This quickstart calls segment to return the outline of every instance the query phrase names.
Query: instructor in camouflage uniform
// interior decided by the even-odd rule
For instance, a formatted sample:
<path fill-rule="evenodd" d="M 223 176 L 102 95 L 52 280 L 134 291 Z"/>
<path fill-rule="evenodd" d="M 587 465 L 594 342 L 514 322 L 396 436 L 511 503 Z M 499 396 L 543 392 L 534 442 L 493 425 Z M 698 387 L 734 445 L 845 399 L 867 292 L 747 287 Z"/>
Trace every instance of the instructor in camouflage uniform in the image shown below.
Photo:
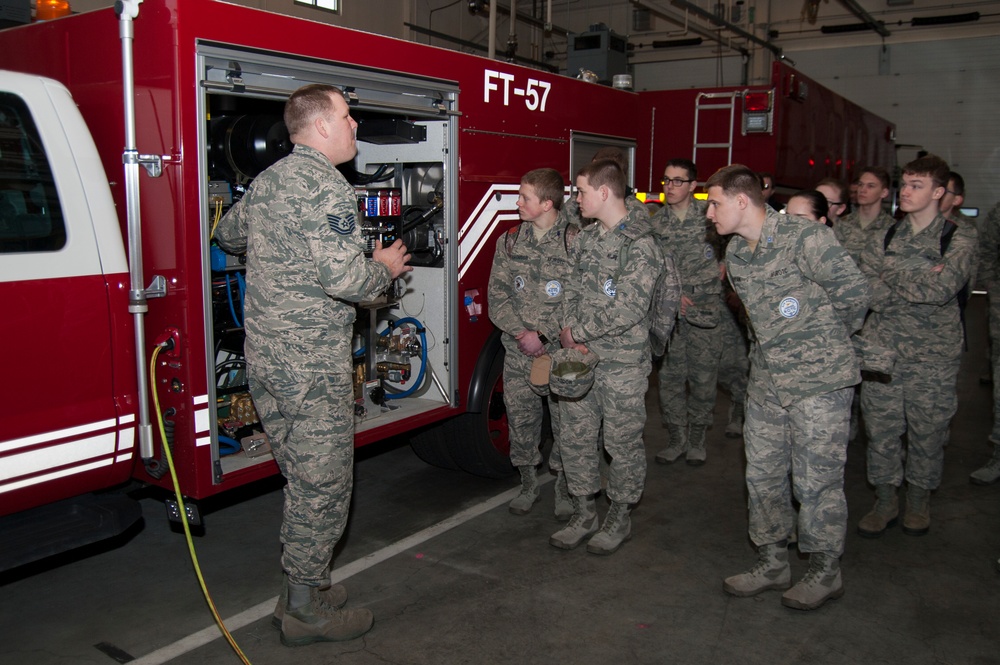
<path fill-rule="evenodd" d="M 746 481 L 749 497 L 749 534 L 759 553 L 758 563 L 747 572 L 725 579 L 724 591 L 738 597 L 752 596 L 769 589 L 789 589 L 782 596 L 783 605 L 808 611 L 844 594 L 838 558 L 843 554 L 848 509 L 843 491 L 851 398 L 860 374 L 850 335 L 861 326 L 869 300 L 868 283 L 828 227 L 798 217 L 781 215 L 766 206 L 758 178 L 747 166 L 732 165 L 719 170 L 707 181 L 708 199 L 707 215 L 721 235 L 734 234 L 726 253 L 727 276 L 746 308 L 752 344 L 745 425 Z M 792 494 L 801 504 L 797 525 L 800 551 L 810 554 L 809 571 L 792 589 L 786 542 L 796 525 Z"/>
<path fill-rule="evenodd" d="M 351 639 L 366 633 L 374 623 L 370 610 L 342 610 L 347 591 L 330 581 L 331 556 L 347 521 L 353 481 L 354 415 L 351 344 L 356 302 L 372 298 L 408 269 L 409 256 L 400 240 L 385 249 L 378 242 L 371 261 L 364 256 L 354 189 L 334 166 L 352 160 L 356 154 L 355 123 L 339 88 L 316 84 L 297 89 L 286 102 L 284 120 L 295 148 L 292 153 L 261 173 L 219 224 L 215 237 L 224 250 L 246 254 L 247 276 L 245 348 L 252 396 L 281 472 L 287 480 L 281 536 L 285 582 L 274 619 L 281 627 L 281 641 L 288 646 Z"/>
<path fill-rule="evenodd" d="M 930 524 L 929 493 L 940 485 L 950 422 L 957 410 L 956 384 L 963 344 L 958 295 L 969 279 L 977 254 L 977 234 L 972 224 L 956 225 L 940 215 L 939 202 L 944 193 L 949 173 L 947 163 L 932 154 L 904 165 L 899 207 L 908 215 L 870 243 L 861 256 L 861 269 L 872 285 L 871 312 L 861 334 L 865 349 L 883 356 L 879 375 L 867 375 L 861 389 L 861 406 L 868 438 L 867 471 L 869 482 L 875 486 L 877 499 L 873 509 L 861 519 L 857 529 L 862 536 L 876 537 L 897 520 L 899 511 L 898 488 L 907 480 L 906 507 L 902 525 L 904 533 L 917 536 L 928 532 Z M 901 438 L 906 435 L 906 452 Z"/>
<path fill-rule="evenodd" d="M 679 317 L 658 373 L 661 418 L 668 431 L 668 446 L 656 454 L 655 461 L 662 464 L 671 464 L 686 454 L 687 465 L 700 466 L 706 462 L 705 435 L 712 422 L 717 391 L 716 384 L 722 348 L 721 317 L 726 314 L 721 297 L 720 257 L 710 235 L 710 225 L 705 216 L 705 204 L 692 196 L 697 184 L 696 164 L 686 159 L 673 159 L 667 163 L 662 181 L 667 204 L 653 216 L 651 222 L 662 250 L 673 254 L 681 280 L 682 293 Z"/>
<path fill-rule="evenodd" d="M 543 399 L 531 389 L 530 380 L 533 361 L 557 349 L 566 287 L 574 268 L 569 239 L 579 230 L 574 225 L 572 229 L 561 212 L 564 195 L 564 182 L 558 171 L 543 167 L 529 172 L 521 178 L 517 205 L 521 222 L 498 239 L 488 286 L 489 318 L 502 332 L 501 340 L 505 350 L 504 371 L 504 400 L 510 432 L 510 460 L 520 473 L 522 489 L 509 505 L 510 513 L 526 515 L 540 496 L 536 467 L 542 462 L 539 447 L 542 431 Z M 554 441 L 549 466 L 558 473 L 555 484 L 555 512 L 557 519 L 566 520 L 573 514 L 559 452 L 559 421 L 558 396 L 549 395 L 548 402 Z"/>
<path fill-rule="evenodd" d="M 576 273 L 567 288 L 564 326 L 560 338 L 562 346 L 596 353 L 599 358 L 592 387 L 581 399 L 560 399 L 562 459 L 575 511 L 568 525 L 550 538 L 550 545 L 565 549 L 575 548 L 590 536 L 587 551 L 596 554 L 612 554 L 631 536 L 630 509 L 643 493 L 646 463 L 642 433 L 645 421 L 645 394 L 651 367 L 649 333 L 651 299 L 656 281 L 664 269 L 664 258 L 651 233 L 648 217 L 638 210 L 625 210 L 625 174 L 613 161 L 607 160 L 588 163 L 576 176 L 580 213 L 599 222 L 582 229 L 578 238 L 578 261 Z M 594 496 L 601 488 L 598 434 L 603 424 L 605 450 L 611 456 L 607 492 L 612 504 L 599 530 Z"/>
<path fill-rule="evenodd" d="M 993 423 L 988 443 L 992 446 L 992 454 L 987 463 L 970 474 L 970 481 L 975 484 L 984 485 L 992 484 L 1000 480 L 1000 203 L 998 203 L 978 226 L 979 238 L 978 282 L 981 288 L 985 288 L 988 296 L 988 321 L 992 369 Z"/>

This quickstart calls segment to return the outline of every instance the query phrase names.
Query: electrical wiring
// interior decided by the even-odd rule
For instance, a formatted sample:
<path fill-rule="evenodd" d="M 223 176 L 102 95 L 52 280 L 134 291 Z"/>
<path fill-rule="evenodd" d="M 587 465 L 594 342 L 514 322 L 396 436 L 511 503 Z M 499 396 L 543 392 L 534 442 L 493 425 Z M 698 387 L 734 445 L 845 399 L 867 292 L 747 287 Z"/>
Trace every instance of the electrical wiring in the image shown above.
<path fill-rule="evenodd" d="M 244 665 L 252 665 L 226 627 L 219 613 L 209 592 L 202 573 L 195 549 L 193 539 L 186 516 L 186 511 L 170 447 L 164 443 L 163 450 L 167 461 L 180 514 L 183 528 L 193 566 L 202 591 L 211 612 L 224 637 Z M 160 352 L 164 348 L 164 344 L 160 344 L 153 350 L 149 371 L 151 390 L 161 441 L 166 442 L 166 437 L 163 424 L 163 418 L 156 389 L 156 361 Z"/>
<path fill-rule="evenodd" d="M 217 199 L 215 203 L 215 209 L 213 223 L 210 232 L 209 240 L 210 239 L 214 238 L 214 234 L 220 221 L 222 217 L 223 204 L 221 199 Z"/>

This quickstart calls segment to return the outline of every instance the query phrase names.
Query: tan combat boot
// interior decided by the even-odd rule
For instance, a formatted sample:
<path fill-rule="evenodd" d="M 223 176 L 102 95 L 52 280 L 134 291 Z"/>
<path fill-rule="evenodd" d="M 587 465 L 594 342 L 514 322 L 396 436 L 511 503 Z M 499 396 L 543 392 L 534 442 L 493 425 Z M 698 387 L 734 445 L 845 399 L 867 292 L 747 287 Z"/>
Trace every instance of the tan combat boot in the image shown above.
<path fill-rule="evenodd" d="M 782 595 L 782 604 L 787 607 L 802 610 L 815 610 L 828 600 L 840 598 L 844 592 L 838 557 L 826 553 L 816 552 L 810 555 L 809 569 L 804 577 L 794 586 Z"/>
<path fill-rule="evenodd" d="M 779 542 L 758 547 L 758 561 L 749 571 L 724 579 L 724 592 L 740 597 L 751 597 L 769 589 L 785 590 L 791 586 L 788 558 L 787 541 Z"/>
<path fill-rule="evenodd" d="M 569 494 L 567 480 L 563 471 L 558 471 L 556 479 L 554 483 L 554 512 L 555 518 L 559 521 L 568 521 L 574 513 L 574 506 L 571 495 Z"/>
<path fill-rule="evenodd" d="M 630 507 L 625 503 L 612 502 L 611 506 L 600 529 L 588 542 L 587 551 L 593 554 L 608 555 L 614 553 L 623 543 L 631 538 Z"/>
<path fill-rule="evenodd" d="M 869 538 L 876 538 L 881 536 L 887 528 L 893 526 L 897 521 L 899 509 L 899 504 L 896 487 L 892 485 L 876 485 L 876 501 L 872 510 L 861 519 L 857 528 L 859 535 Z"/>
<path fill-rule="evenodd" d="M 524 515 L 531 511 L 534 504 L 540 500 L 540 494 L 537 475 L 534 466 L 529 465 L 517 467 L 520 473 L 521 483 L 521 492 L 509 503 L 509 512 L 516 515 Z"/>
<path fill-rule="evenodd" d="M 584 540 L 597 531 L 599 526 L 594 497 L 590 496 L 585 497 L 573 496 L 574 513 L 566 527 L 558 531 L 550 537 L 550 545 L 562 549 L 573 549 L 580 545 Z"/>
<path fill-rule="evenodd" d="M 666 427 L 668 434 L 668 445 L 654 456 L 655 462 L 662 464 L 671 464 L 677 461 L 687 450 L 687 445 L 686 426 L 673 424 L 667 424 Z"/>
<path fill-rule="evenodd" d="M 705 464 L 706 456 L 705 441 L 707 426 L 703 425 L 690 425 L 689 429 L 688 444 L 688 449 L 686 455 L 686 464 L 693 466 L 701 466 Z"/>
<path fill-rule="evenodd" d="M 931 491 L 909 484 L 906 493 L 906 510 L 903 520 L 902 529 L 905 534 L 913 536 L 923 536 L 929 531 L 930 523 L 929 497 Z"/>

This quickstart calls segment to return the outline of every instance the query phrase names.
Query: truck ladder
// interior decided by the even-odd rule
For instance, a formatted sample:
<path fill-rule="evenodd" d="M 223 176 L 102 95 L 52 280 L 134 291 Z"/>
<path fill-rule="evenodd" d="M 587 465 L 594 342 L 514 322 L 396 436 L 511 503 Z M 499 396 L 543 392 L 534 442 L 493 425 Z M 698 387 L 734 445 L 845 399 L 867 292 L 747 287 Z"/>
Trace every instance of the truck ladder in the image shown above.
<path fill-rule="evenodd" d="M 727 150 L 726 166 L 732 163 L 732 153 L 736 100 L 740 93 L 735 92 L 698 93 L 695 100 L 694 139 L 692 161 L 698 165 L 698 149 L 723 149 Z M 705 111 L 719 111 L 729 110 L 728 135 L 728 142 L 712 142 L 699 140 L 699 127 L 702 123 L 701 113 Z"/>

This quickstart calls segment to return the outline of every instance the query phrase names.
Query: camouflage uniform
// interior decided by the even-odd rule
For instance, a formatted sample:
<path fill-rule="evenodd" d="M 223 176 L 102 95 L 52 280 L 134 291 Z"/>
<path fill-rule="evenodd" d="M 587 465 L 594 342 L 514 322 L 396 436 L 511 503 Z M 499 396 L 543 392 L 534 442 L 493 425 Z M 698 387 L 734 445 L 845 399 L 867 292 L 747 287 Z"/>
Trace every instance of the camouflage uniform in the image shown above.
<path fill-rule="evenodd" d="M 740 319 L 741 315 L 733 311 L 726 301 L 726 292 L 721 295 L 723 301 L 720 319 L 720 335 L 722 342 L 722 352 L 720 358 L 718 373 L 718 383 L 730 393 L 732 407 L 739 418 L 742 418 L 745 403 L 749 371 L 748 342 L 745 325 Z"/>
<path fill-rule="evenodd" d="M 562 456 L 570 492 L 574 496 L 588 496 L 600 490 L 598 433 L 603 422 L 604 447 L 611 457 L 607 493 L 612 502 L 635 503 L 640 498 L 644 485 L 646 462 L 642 433 L 645 421 L 645 393 L 650 369 L 649 314 L 652 292 L 664 265 L 663 255 L 650 233 L 648 217 L 631 208 L 618 226 L 605 233 L 601 224 L 592 224 L 579 233 L 577 273 L 567 288 L 566 320 L 575 340 L 598 354 L 600 361 L 596 368 L 594 385 L 583 398 L 577 400 L 561 399 Z M 624 267 L 618 256 L 627 240 L 630 244 Z"/>
<path fill-rule="evenodd" d="M 881 239 L 885 233 L 896 221 L 883 209 L 872 223 L 865 227 L 861 227 L 860 213 L 855 211 L 839 218 L 833 228 L 836 238 L 848 252 L 857 265 L 860 265 L 860 258 L 863 251 L 872 237 L 877 235 Z"/>
<path fill-rule="evenodd" d="M 364 258 L 354 189 L 320 151 L 298 144 L 290 154 L 256 177 L 246 195 L 222 219 L 214 237 L 225 250 L 247 253 L 246 336 L 245 348 L 252 396 L 281 471 L 287 480 L 281 536 L 283 546 L 282 565 L 292 583 L 316 586 L 329 580 L 328 566 L 347 519 L 352 490 L 354 427 L 350 348 L 355 314 L 354 302 L 372 298 L 390 284 L 390 273 L 384 265 Z"/>
<path fill-rule="evenodd" d="M 488 289 L 489 318 L 502 332 L 502 342 L 505 349 L 504 380 L 504 398 L 510 431 L 510 459 L 514 466 L 535 466 L 541 463 L 539 448 L 543 415 L 542 399 L 531 390 L 529 379 L 533 359 L 520 351 L 515 335 L 524 330 L 535 330 L 549 340 L 546 349 L 550 353 L 558 349 L 566 284 L 572 277 L 574 264 L 569 245 L 578 228 L 568 225 L 566 216 L 561 213 L 556 222 L 541 238 L 536 239 L 533 225 L 526 221 L 511 229 L 497 240 Z M 556 396 L 549 395 L 549 409 L 554 438 L 558 431 L 559 417 Z M 550 457 L 550 467 L 560 471 L 561 465 L 557 441 Z"/>
<path fill-rule="evenodd" d="M 872 236 L 882 238 L 889 227 L 893 225 L 896 221 L 883 209 L 876 218 L 866 227 L 861 227 L 860 213 L 855 211 L 839 218 L 833 228 L 835 235 L 844 248 L 847 249 L 855 263 L 860 266 L 861 254 Z M 852 402 L 851 425 L 850 441 L 854 441 L 861 428 L 860 385 L 855 388 L 855 395 Z"/>
<path fill-rule="evenodd" d="M 720 296 L 722 288 L 719 272 L 719 255 L 709 238 L 709 223 L 705 216 L 706 203 L 692 198 L 684 220 L 679 219 L 669 206 L 665 206 L 653 216 L 651 222 L 662 249 L 673 253 L 681 281 L 682 295 L 694 300 L 673 330 L 669 346 L 658 373 L 661 417 L 664 424 L 681 426 L 692 425 L 710 426 L 713 419 L 712 412 L 715 403 L 717 375 L 722 348 L 722 330 L 720 323 L 724 307 Z"/>
<path fill-rule="evenodd" d="M 988 320 L 993 382 L 993 425 L 989 440 L 1000 447 L 1000 370 L 1000 296 L 1000 202 L 976 225 L 979 232 L 979 249 L 977 279 L 979 286 L 987 291 L 989 306 Z"/>
<path fill-rule="evenodd" d="M 874 237 L 861 256 L 861 267 L 872 286 L 872 309 L 861 335 L 867 344 L 896 355 L 889 381 L 865 380 L 861 389 L 861 403 L 868 436 L 868 480 L 874 485 L 900 486 L 904 476 L 901 436 L 907 434 L 905 477 L 911 486 L 933 491 L 940 483 L 950 421 L 957 409 L 956 382 L 963 342 L 957 295 L 969 278 L 976 255 L 976 231 L 971 225 L 957 226 L 945 254 L 941 257 L 941 234 L 946 220 L 939 214 L 927 228 L 914 235 L 909 215 L 900 223 L 887 250 L 884 246 L 884 236 Z M 938 274 L 930 269 L 943 263 L 946 268 Z"/>
<path fill-rule="evenodd" d="M 741 236 L 732 238 L 726 256 L 728 276 L 747 311 L 752 345 L 744 437 L 747 461 L 746 480 L 749 493 L 749 536 L 759 547 L 789 538 L 794 524 L 788 479 L 791 472 L 794 494 L 801 504 L 798 520 L 799 547 L 802 552 L 823 552 L 839 557 L 843 550 L 848 508 L 843 490 L 852 386 L 860 380 L 859 367 L 849 336 L 862 324 L 870 294 L 866 280 L 826 226 L 769 210 L 755 252 Z"/>

